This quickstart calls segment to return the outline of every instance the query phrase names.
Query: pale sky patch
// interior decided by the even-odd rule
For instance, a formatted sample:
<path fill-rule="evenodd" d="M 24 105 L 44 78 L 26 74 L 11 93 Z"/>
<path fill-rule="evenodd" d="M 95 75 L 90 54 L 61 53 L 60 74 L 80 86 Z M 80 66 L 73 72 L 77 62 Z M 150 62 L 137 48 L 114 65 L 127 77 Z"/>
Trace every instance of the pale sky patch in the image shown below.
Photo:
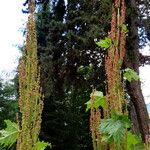
<path fill-rule="evenodd" d="M 142 84 L 142 88 L 143 94 L 145 98 L 146 103 L 150 103 L 150 65 L 145 65 L 144 67 L 140 67 L 140 75 Z"/>
<path fill-rule="evenodd" d="M 18 59 L 20 55 L 18 48 L 17 49 L 16 45 L 22 45 L 23 43 L 23 33 L 20 31 L 24 24 L 25 24 L 26 16 L 28 15 L 23 14 L 21 10 L 23 7 L 22 3 L 23 5 L 24 0 L 5 0 L 1 2 L 0 9 L 0 74 L 1 74 L 3 78 L 9 78 L 12 76 L 13 72 L 17 66 Z M 7 77 L 6 75 L 7 73 Z"/>
<path fill-rule="evenodd" d="M 141 67 L 140 68 L 140 75 L 143 94 L 145 98 L 145 102 L 148 103 L 150 103 L 150 65 L 145 65 Z M 149 42 L 143 50 L 140 50 L 140 52 L 144 55 L 150 55 L 150 44 Z"/>

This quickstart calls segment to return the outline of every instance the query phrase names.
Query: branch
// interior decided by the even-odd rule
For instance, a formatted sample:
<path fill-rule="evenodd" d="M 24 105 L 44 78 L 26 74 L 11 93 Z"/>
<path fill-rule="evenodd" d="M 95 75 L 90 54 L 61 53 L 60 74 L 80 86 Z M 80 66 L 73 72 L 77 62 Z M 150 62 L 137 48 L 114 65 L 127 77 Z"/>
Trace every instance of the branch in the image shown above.
<path fill-rule="evenodd" d="M 143 65 L 141 66 L 146 65 L 150 65 L 150 55 L 144 55 L 140 53 L 139 57 L 140 65 L 140 66 Z"/>

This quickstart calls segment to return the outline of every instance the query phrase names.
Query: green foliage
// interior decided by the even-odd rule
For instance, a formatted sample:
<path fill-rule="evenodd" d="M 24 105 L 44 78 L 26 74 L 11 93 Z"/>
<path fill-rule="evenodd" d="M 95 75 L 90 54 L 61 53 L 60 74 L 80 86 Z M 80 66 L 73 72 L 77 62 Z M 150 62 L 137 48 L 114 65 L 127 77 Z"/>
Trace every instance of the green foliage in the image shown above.
<path fill-rule="evenodd" d="M 16 88 L 13 82 L 3 82 L 1 79 L 0 81 L 0 129 L 4 128 L 5 126 L 4 120 L 8 120 L 9 119 L 13 121 L 17 120 L 16 119 L 16 114 L 18 110 L 18 102 L 16 96 Z"/>
<path fill-rule="evenodd" d="M 133 149 L 138 150 L 136 149 L 140 150 L 138 149 L 141 148 L 142 145 L 140 140 L 137 136 L 133 134 L 129 131 L 127 133 L 127 150 L 135 150 Z M 139 144 L 141 145 L 138 145 Z"/>
<path fill-rule="evenodd" d="M 100 107 L 104 108 L 105 106 L 105 98 L 102 92 L 100 91 L 94 91 L 94 93 L 91 93 L 91 99 L 94 99 L 93 103 L 90 99 L 89 101 L 85 103 L 87 105 L 86 109 L 86 113 L 89 109 L 93 108 L 98 109 L 96 108 Z"/>
<path fill-rule="evenodd" d="M 9 120 L 5 120 L 5 122 L 7 126 L 5 130 L 0 130 L 0 144 L 4 146 L 5 147 L 11 147 L 16 141 L 18 136 L 19 130 L 19 128 L 17 124 L 13 122 L 12 122 Z"/>
<path fill-rule="evenodd" d="M 11 120 L 5 120 L 5 122 L 7 126 L 5 130 L 3 129 L 4 130 L 0 130 L 0 143 L 2 146 L 10 148 L 17 140 L 19 132 L 20 132 L 18 124 L 15 123 L 10 121 Z M 51 148 L 52 147 L 51 144 L 48 143 L 43 141 L 41 142 L 42 141 L 38 141 L 32 149 L 33 150 L 44 150 L 48 145 Z"/>
<path fill-rule="evenodd" d="M 137 73 L 133 70 L 129 68 L 126 68 L 124 71 L 123 75 L 124 79 L 128 80 L 130 82 L 134 80 L 139 80 L 139 77 Z"/>
<path fill-rule="evenodd" d="M 48 143 L 43 141 L 39 141 L 35 144 L 35 148 L 34 146 L 32 150 L 43 150 L 47 147 L 50 146 L 48 147 L 52 148 L 51 144 Z"/>
<path fill-rule="evenodd" d="M 110 38 L 106 37 L 105 38 L 104 40 L 101 40 L 98 42 L 95 43 L 100 47 L 105 48 L 109 48 L 112 44 L 112 40 Z"/>
<path fill-rule="evenodd" d="M 100 130 L 102 134 L 102 141 L 107 143 L 112 144 L 114 143 L 117 147 L 118 148 L 124 144 L 128 145 L 127 146 L 127 150 L 139 150 L 144 149 L 143 146 L 142 142 L 141 142 L 140 138 L 133 134 L 129 131 L 126 130 L 131 127 L 131 125 L 130 120 L 129 120 L 127 115 L 123 114 L 116 113 L 112 113 L 112 117 L 108 119 L 102 119 L 101 122 L 100 126 Z"/>
<path fill-rule="evenodd" d="M 119 145 L 125 140 L 126 134 L 126 129 L 130 127 L 131 127 L 131 125 L 130 120 L 129 120 L 127 115 L 117 113 L 113 113 L 111 118 L 107 119 L 102 119 L 100 126 L 100 130 L 102 134 L 102 141 L 103 141 L 107 143 L 116 143 L 114 144 Z"/>
<path fill-rule="evenodd" d="M 88 65 L 90 66 L 87 66 L 83 67 L 85 66 L 80 66 L 77 70 L 78 73 L 84 76 L 84 79 L 89 79 L 92 74 L 94 70 L 93 69 L 93 65 L 91 64 Z"/>
<path fill-rule="evenodd" d="M 42 119 L 42 131 L 41 140 L 48 140 L 54 144 L 56 149 L 69 149 L 74 150 L 81 149 L 83 150 L 92 149 L 92 144 L 89 132 L 89 114 L 85 112 L 85 102 L 89 101 L 89 96 L 91 89 L 91 85 L 102 90 L 103 88 L 105 78 L 103 61 L 105 52 L 100 53 L 99 48 L 94 41 L 95 38 L 100 39 L 105 35 L 106 35 L 109 27 L 111 14 L 109 10 L 111 10 L 111 1 L 107 0 L 95 1 L 95 2 L 87 0 L 81 0 L 77 1 L 71 0 L 67 2 L 67 8 L 64 7 L 64 0 L 53 0 L 54 3 L 51 3 L 51 10 L 45 10 L 45 3 L 41 8 L 41 14 L 38 18 L 37 23 L 38 52 L 41 66 L 41 83 L 44 96 L 44 107 Z M 89 68 L 89 64 L 93 64 L 94 71 L 92 73 L 92 68 Z M 102 23 L 99 23 L 101 19 Z"/>
<path fill-rule="evenodd" d="M 122 24 L 121 27 L 122 29 L 125 33 L 129 32 L 129 31 L 126 24 Z"/>

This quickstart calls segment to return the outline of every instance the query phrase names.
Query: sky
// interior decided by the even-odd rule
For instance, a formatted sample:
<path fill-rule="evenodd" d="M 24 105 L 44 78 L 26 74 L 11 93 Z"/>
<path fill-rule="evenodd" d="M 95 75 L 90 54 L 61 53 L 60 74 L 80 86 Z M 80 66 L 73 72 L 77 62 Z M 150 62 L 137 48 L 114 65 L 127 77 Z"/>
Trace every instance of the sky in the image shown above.
<path fill-rule="evenodd" d="M 145 65 L 145 66 L 140 68 L 141 77 L 140 75 L 141 78 L 141 81 L 142 89 L 146 102 L 146 103 L 150 103 L 150 65 Z"/>
<path fill-rule="evenodd" d="M 23 5 L 24 0 L 5 0 L 1 2 L 0 9 L 0 77 L 1 75 L 3 79 L 4 78 L 7 76 L 7 78 L 11 78 L 14 73 L 14 71 L 17 66 L 18 59 L 20 55 L 19 51 L 17 47 L 18 44 L 18 46 L 23 44 L 23 34 L 21 31 L 21 30 L 25 24 L 26 16 L 26 15 L 22 13 L 22 11 Z"/>
<path fill-rule="evenodd" d="M 27 15 L 22 13 L 23 3 L 26 0 L 4 0 L 1 2 L 0 9 L 0 35 L 0 77 L 4 78 L 6 80 L 10 79 L 14 76 L 16 68 L 18 64 L 18 60 L 21 54 L 17 46 L 23 45 L 23 39 L 24 41 L 22 30 L 25 26 L 26 25 Z M 142 83 L 142 87 L 143 93 L 145 97 L 146 103 L 150 103 L 150 75 L 150 66 L 146 65 L 148 66 L 141 67 L 140 70 L 140 75 Z M 150 54 L 150 46 L 147 46 L 144 50 L 144 54 Z"/>
<path fill-rule="evenodd" d="M 145 102 L 148 103 L 150 103 L 150 65 L 145 65 L 141 67 L 140 68 L 140 76 L 142 88 L 142 91 L 145 98 Z M 146 55 L 150 55 L 150 43 L 148 43 L 148 44 L 142 51 L 141 49 L 142 54 Z"/>

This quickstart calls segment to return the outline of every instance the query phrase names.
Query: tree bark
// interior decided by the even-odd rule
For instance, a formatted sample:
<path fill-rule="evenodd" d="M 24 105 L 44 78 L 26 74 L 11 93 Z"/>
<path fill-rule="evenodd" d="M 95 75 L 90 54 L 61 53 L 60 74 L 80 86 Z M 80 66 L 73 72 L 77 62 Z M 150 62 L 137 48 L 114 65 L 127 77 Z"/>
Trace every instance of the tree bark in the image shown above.
<path fill-rule="evenodd" d="M 129 24 L 129 34 L 127 38 L 127 51 L 125 61 L 125 67 L 128 67 L 132 69 L 138 73 L 139 74 L 139 47 L 138 28 L 138 13 L 137 9 L 136 0 L 132 0 L 128 2 L 128 3 L 132 11 L 130 15 L 127 18 L 127 20 Z M 149 128 L 149 118 L 146 106 L 142 92 L 141 88 L 141 84 L 140 80 L 136 81 L 132 81 L 127 83 L 127 87 L 128 93 L 135 108 L 136 113 L 139 126 L 139 131 L 140 131 L 143 142 L 147 143 L 148 137 L 150 135 Z M 131 112 L 132 114 L 132 111 Z"/>
<path fill-rule="evenodd" d="M 140 129 L 137 117 L 136 110 L 131 100 L 130 103 L 129 115 L 132 122 L 132 128 L 131 129 L 132 133 L 136 134 L 141 132 L 138 130 Z"/>

